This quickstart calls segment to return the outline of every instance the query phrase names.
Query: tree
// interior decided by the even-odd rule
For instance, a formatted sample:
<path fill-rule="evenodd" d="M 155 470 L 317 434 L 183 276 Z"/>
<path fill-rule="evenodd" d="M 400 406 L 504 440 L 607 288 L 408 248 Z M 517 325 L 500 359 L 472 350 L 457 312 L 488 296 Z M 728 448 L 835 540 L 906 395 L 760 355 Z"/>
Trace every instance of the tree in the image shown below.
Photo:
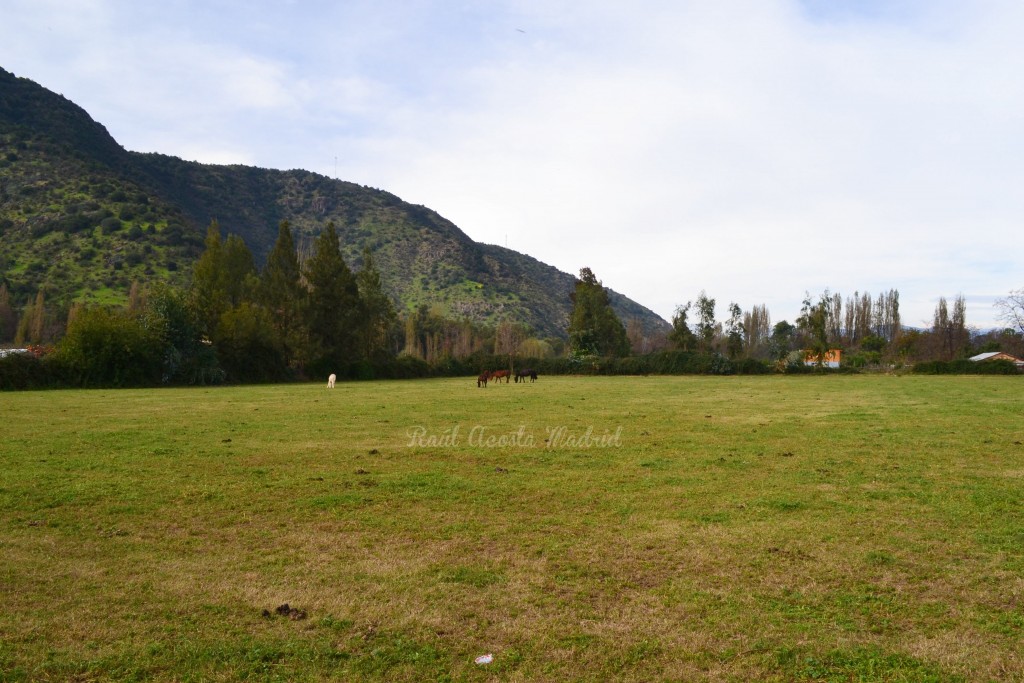
<path fill-rule="evenodd" d="M 250 299 L 254 285 L 254 268 L 252 254 L 242 239 L 236 235 L 230 235 L 226 241 L 221 239 L 218 222 L 214 219 L 208 228 L 204 251 L 194 266 L 192 285 L 192 291 L 195 305 L 200 314 L 206 334 L 212 336 L 221 315 L 228 309 Z"/>
<path fill-rule="evenodd" d="M 75 376 L 71 379 L 84 386 L 144 386 L 160 384 L 162 375 L 164 350 L 163 331 L 160 326 L 148 325 L 144 319 L 127 311 L 117 311 L 104 308 L 85 309 L 75 317 L 60 345 L 59 354 Z"/>
<path fill-rule="evenodd" d="M 220 282 L 229 307 L 236 307 L 245 302 L 252 301 L 257 284 L 253 256 L 242 238 L 236 235 L 229 235 L 223 246 L 220 268 Z"/>
<path fill-rule="evenodd" d="M 332 221 L 315 240 L 313 254 L 306 263 L 305 276 L 310 290 L 307 309 L 307 320 L 313 347 L 312 354 L 324 366 L 318 370 L 325 370 L 329 367 L 339 369 L 363 358 L 359 346 L 359 331 L 365 317 L 356 279 L 341 255 L 339 238 Z"/>
<path fill-rule="evenodd" d="M 739 305 L 735 303 L 730 303 L 729 308 L 730 316 L 726 322 L 726 347 L 728 355 L 731 359 L 735 359 L 739 357 L 743 350 L 745 333 L 742 318 L 742 311 Z"/>
<path fill-rule="evenodd" d="M 947 301 L 941 296 L 934 312 L 932 334 L 938 348 L 936 349 L 938 357 L 943 360 L 951 360 L 962 355 L 969 342 L 969 334 L 966 328 L 966 308 L 965 301 L 962 295 L 958 295 L 954 301 L 952 313 L 949 312 Z"/>
<path fill-rule="evenodd" d="M 133 280 L 130 286 L 128 296 L 128 303 L 127 307 L 130 312 L 134 313 L 138 313 L 142 311 L 145 305 L 144 294 L 142 287 L 137 280 Z"/>
<path fill-rule="evenodd" d="M 612 309 L 607 291 L 587 266 L 581 270 L 572 295 L 573 308 L 570 318 L 568 331 L 571 347 L 576 354 L 593 354 L 607 356 L 626 356 L 629 352 L 629 344 L 625 328 Z"/>
<path fill-rule="evenodd" d="M 819 366 L 825 362 L 825 355 L 829 349 L 829 340 L 828 336 L 831 307 L 831 298 L 827 290 L 820 298 L 818 304 L 813 304 L 809 293 L 805 294 L 801 314 L 797 321 L 797 326 L 803 336 L 806 347 L 816 359 Z"/>
<path fill-rule="evenodd" d="M 716 334 L 715 311 L 715 299 L 708 297 L 703 289 L 696 301 L 697 325 L 697 330 L 696 335 L 700 350 L 707 353 L 712 351 L 714 340 Z"/>
<path fill-rule="evenodd" d="M 393 354 L 391 346 L 392 335 L 397 317 L 394 305 L 383 289 L 380 274 L 375 265 L 371 250 L 367 246 L 362 253 L 362 267 L 355 277 L 365 316 L 360 336 L 363 356 L 369 359 L 378 358 L 390 358 Z"/>
<path fill-rule="evenodd" d="M 216 349 L 218 358 L 227 375 L 228 380 L 246 382 L 281 380 L 286 374 L 286 361 L 282 347 L 268 311 L 248 302 L 243 302 L 224 312 L 219 322 Z"/>
<path fill-rule="evenodd" d="M 783 360 L 795 347 L 795 341 L 796 327 L 787 321 L 783 320 L 775 324 L 769 343 L 771 355 L 775 360 Z"/>
<path fill-rule="evenodd" d="M 283 346 L 283 351 L 288 362 L 296 361 L 300 366 L 306 358 L 305 352 L 308 338 L 303 312 L 305 307 L 308 293 L 302 282 L 302 274 L 289 222 L 283 220 L 279 226 L 278 237 L 261 274 L 258 289 L 258 301 L 270 312 L 272 324 Z"/>
<path fill-rule="evenodd" d="M 875 335 L 883 338 L 890 342 L 895 341 L 901 330 L 901 323 L 899 309 L 899 295 L 898 290 L 892 289 L 887 292 L 880 293 L 876 300 L 874 308 L 874 331 Z"/>
<path fill-rule="evenodd" d="M 1024 335 L 1024 288 L 1021 289 L 1011 290 L 1007 297 L 996 300 L 994 304 L 998 311 L 998 319 L 1006 323 L 1019 334 Z"/>
<path fill-rule="evenodd" d="M 13 340 L 17 325 L 17 317 L 11 304 L 7 286 L 6 283 L 0 283 L 0 343 L 2 343 Z"/>
<path fill-rule="evenodd" d="M 743 329 L 746 336 L 745 340 L 746 352 L 749 357 L 763 357 L 764 353 L 763 348 L 769 341 L 772 331 L 770 315 L 766 306 L 762 304 L 752 308 L 750 312 L 744 314 L 743 323 Z"/>
<path fill-rule="evenodd" d="M 848 339 L 852 345 L 860 344 L 860 340 L 873 334 L 872 325 L 874 319 L 873 306 L 873 302 L 870 294 L 866 293 L 859 295 L 855 292 L 853 300 L 853 307 L 854 313 L 852 330 L 847 330 Z"/>
<path fill-rule="evenodd" d="M 26 344 L 40 344 L 47 340 L 47 314 L 44 291 L 40 288 L 33 303 L 25 308 L 16 328 L 15 344 L 20 346 Z"/>
<path fill-rule="evenodd" d="M 228 306 L 226 293 L 223 288 L 223 282 L 221 274 L 223 246 L 217 221 L 213 220 L 208 227 L 204 251 L 194 266 L 191 288 L 193 304 L 198 314 L 203 334 L 212 339 L 221 314 Z"/>
<path fill-rule="evenodd" d="M 494 355 L 507 355 L 511 357 L 518 355 L 521 346 L 524 341 L 530 337 L 530 331 L 526 326 L 505 320 L 498 324 L 495 333 L 495 340 Z"/>
<path fill-rule="evenodd" d="M 652 336 L 645 327 L 642 319 L 637 316 L 632 316 L 626 325 L 627 338 L 632 352 L 638 354 L 647 354 L 660 347 L 664 348 L 664 340 L 665 336 L 663 332 L 657 331 Z"/>
<path fill-rule="evenodd" d="M 148 326 L 162 328 L 164 345 L 161 382 L 165 384 L 178 384 L 201 385 L 217 383 L 223 380 L 224 374 L 218 363 L 216 353 L 208 340 L 204 343 L 199 315 L 186 292 L 158 283 L 146 293 L 147 304 L 144 315 Z"/>
<path fill-rule="evenodd" d="M 692 306 L 691 302 L 687 302 L 686 304 L 677 306 L 672 321 L 672 330 L 669 334 L 669 339 L 678 350 L 687 351 L 696 346 L 696 337 L 687 322 L 688 314 Z"/>

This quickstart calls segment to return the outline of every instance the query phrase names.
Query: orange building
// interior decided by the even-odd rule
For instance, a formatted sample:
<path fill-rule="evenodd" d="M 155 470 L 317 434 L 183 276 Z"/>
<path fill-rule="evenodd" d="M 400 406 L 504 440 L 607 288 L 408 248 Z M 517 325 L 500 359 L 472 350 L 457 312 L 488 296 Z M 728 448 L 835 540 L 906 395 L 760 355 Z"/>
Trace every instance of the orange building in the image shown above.
<path fill-rule="evenodd" d="M 824 367 L 833 368 L 839 368 L 841 361 L 841 349 L 830 349 L 825 353 L 821 363 Z M 815 366 L 819 365 L 819 356 L 812 351 L 805 351 L 804 362 L 806 366 Z"/>

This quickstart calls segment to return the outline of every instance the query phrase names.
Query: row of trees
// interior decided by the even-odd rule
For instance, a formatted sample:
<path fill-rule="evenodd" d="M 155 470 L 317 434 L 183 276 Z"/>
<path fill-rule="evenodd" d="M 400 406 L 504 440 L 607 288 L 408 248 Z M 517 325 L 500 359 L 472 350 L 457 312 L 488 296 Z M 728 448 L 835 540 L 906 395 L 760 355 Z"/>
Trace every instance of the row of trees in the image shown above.
<path fill-rule="evenodd" d="M 549 357 L 564 353 L 563 341 L 535 339 L 527 326 L 506 321 L 491 329 L 465 320 L 448 319 L 437 310 L 422 306 L 400 317 L 385 290 L 371 252 L 364 249 L 356 271 L 343 258 L 335 225 L 328 224 L 304 255 L 298 254 L 290 226 L 283 222 L 264 268 L 256 269 L 252 255 L 242 239 L 234 235 L 223 238 L 215 221 L 208 229 L 203 253 L 196 263 L 188 289 L 133 284 L 125 307 L 75 305 L 66 314 L 66 327 L 54 323 L 60 316 L 45 306 L 42 293 L 12 327 L 19 342 L 59 341 L 53 361 L 74 385 L 120 385 L 230 381 L 273 381 L 298 376 L 321 376 L 333 372 L 343 377 L 422 375 L 430 365 L 440 367 L 450 360 L 495 354 Z M 9 311 L 3 319 L 17 320 L 6 298 L 0 298 L 0 314 Z M 423 364 L 411 370 L 401 358 Z"/>
<path fill-rule="evenodd" d="M 216 222 L 209 227 L 204 251 L 195 267 L 190 296 L 204 338 L 210 340 L 228 374 L 238 378 L 255 376 L 268 379 L 285 376 L 290 368 L 322 375 L 332 371 L 344 374 L 355 365 L 383 360 L 394 356 L 396 311 L 382 284 L 370 250 L 363 250 L 361 269 L 353 273 L 343 257 L 334 223 L 329 223 L 313 243 L 312 254 L 301 265 L 289 223 L 282 223 L 274 246 L 262 271 L 257 271 L 250 251 L 239 237 L 233 235 L 222 241 Z"/>
<path fill-rule="evenodd" d="M 166 383 L 205 383 L 227 378 L 234 381 L 272 381 L 303 373 L 352 375 L 359 366 L 394 358 L 397 313 L 385 291 L 369 250 L 363 252 L 361 270 L 353 272 L 343 258 L 335 225 L 329 224 L 314 242 L 312 254 L 300 265 L 290 225 L 283 223 L 264 269 L 256 269 L 251 251 L 237 235 L 223 239 L 216 221 L 208 229 L 204 251 L 196 263 L 190 287 L 185 291 L 159 285 L 144 289 L 133 284 L 126 308 L 74 306 L 68 313 L 66 331 L 57 348 L 58 361 L 75 375 L 71 383 L 119 385 Z M 34 305 L 25 310 L 16 334 L 29 341 L 42 340 L 47 315 L 41 293 Z"/>
<path fill-rule="evenodd" d="M 4 286 L 0 283 L 0 336 L 36 342 L 63 335 L 59 351 L 87 384 L 198 383 L 227 378 L 233 381 L 273 381 L 296 375 L 368 376 L 367 370 L 403 356 L 433 364 L 497 355 L 503 358 L 618 357 L 670 349 L 726 358 L 732 361 L 799 362 L 807 350 L 845 349 L 844 361 L 867 365 L 885 360 L 952 360 L 984 349 L 1024 353 L 1024 289 L 997 303 L 1011 328 L 981 336 L 967 327 L 965 299 L 939 300 L 931 330 L 911 330 L 901 324 L 898 290 L 892 289 L 875 297 L 857 292 L 846 298 L 827 290 L 815 299 L 807 294 L 795 325 L 783 320 L 774 324 L 764 304 L 745 310 L 731 301 L 725 320 L 716 319 L 716 300 L 703 291 L 695 300 L 677 307 L 670 332 L 661 340 L 644 337 L 636 320 L 625 326 L 612 311 L 608 292 L 589 268 L 582 269 L 571 296 L 573 306 L 566 340 L 536 340 L 527 326 L 505 321 L 493 328 L 449 318 L 424 305 L 400 317 L 384 289 L 370 250 L 365 250 L 355 271 L 344 261 L 334 224 L 328 224 L 301 259 L 288 222 L 280 224 L 278 237 L 264 267 L 258 270 L 244 240 L 234 235 L 223 238 L 215 221 L 208 229 L 203 253 L 196 264 L 187 290 L 133 285 L 126 308 L 74 306 L 66 313 L 66 329 L 48 309 L 42 292 L 16 316 Z"/>
<path fill-rule="evenodd" d="M 799 316 L 792 324 L 785 320 L 772 324 L 769 312 L 762 303 L 744 312 L 736 302 L 727 305 L 728 318 L 716 320 L 716 300 L 702 290 L 695 300 L 677 307 L 666 342 L 678 350 L 721 354 L 733 360 L 754 359 L 767 361 L 798 360 L 807 350 L 819 355 L 830 349 L 843 349 L 846 361 L 858 366 L 897 361 L 954 360 L 984 351 L 1001 350 L 1016 355 L 1024 354 L 1024 290 L 1018 290 L 996 303 L 1000 319 L 1009 324 L 1007 328 L 982 334 L 967 325 L 965 297 L 957 296 L 951 302 L 941 297 L 937 303 L 931 328 L 922 330 L 905 327 L 902 322 L 898 289 L 891 289 L 874 296 L 859 292 L 845 298 L 839 293 L 824 292 L 816 298 L 806 293 Z"/>

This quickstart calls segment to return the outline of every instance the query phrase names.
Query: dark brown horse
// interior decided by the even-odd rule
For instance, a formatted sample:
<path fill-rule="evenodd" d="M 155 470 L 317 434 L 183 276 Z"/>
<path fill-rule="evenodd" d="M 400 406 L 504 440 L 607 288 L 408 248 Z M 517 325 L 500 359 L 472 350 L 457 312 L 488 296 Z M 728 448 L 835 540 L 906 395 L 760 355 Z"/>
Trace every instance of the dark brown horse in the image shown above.
<path fill-rule="evenodd" d="M 527 377 L 529 377 L 531 382 L 535 382 L 537 379 L 537 372 L 533 369 L 521 369 L 516 374 L 515 380 L 517 383 L 521 381 L 525 382 Z"/>
<path fill-rule="evenodd" d="M 490 373 L 490 379 L 499 382 L 504 378 L 505 382 L 508 383 L 512 373 L 508 370 L 498 370 Z"/>
<path fill-rule="evenodd" d="M 479 375 L 477 382 L 478 388 L 481 387 L 486 388 L 488 380 L 491 378 L 491 374 L 489 371 L 485 371 Z"/>

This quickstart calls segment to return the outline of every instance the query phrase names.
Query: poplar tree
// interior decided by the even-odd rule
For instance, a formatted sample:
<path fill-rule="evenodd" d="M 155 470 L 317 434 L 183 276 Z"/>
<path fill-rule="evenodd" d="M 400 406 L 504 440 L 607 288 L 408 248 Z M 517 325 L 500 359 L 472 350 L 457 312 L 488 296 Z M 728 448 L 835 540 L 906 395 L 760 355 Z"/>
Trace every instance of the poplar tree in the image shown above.
<path fill-rule="evenodd" d="M 746 356 L 755 358 L 763 356 L 763 348 L 770 338 L 772 331 L 770 315 L 765 304 L 753 306 L 750 312 L 745 312 L 743 318 L 743 330 L 745 337 Z"/>
<path fill-rule="evenodd" d="M 938 354 L 942 360 L 952 360 L 963 353 L 969 342 L 969 333 L 966 326 L 966 305 L 963 295 L 958 295 L 954 301 L 952 313 L 950 313 L 945 297 L 940 297 L 933 318 L 933 335 L 938 344 Z"/>
<path fill-rule="evenodd" d="M 41 288 L 37 293 L 34 303 L 26 307 L 18 323 L 14 341 L 16 345 L 33 344 L 39 344 L 45 341 L 46 323 L 47 316 L 44 293 Z"/>

